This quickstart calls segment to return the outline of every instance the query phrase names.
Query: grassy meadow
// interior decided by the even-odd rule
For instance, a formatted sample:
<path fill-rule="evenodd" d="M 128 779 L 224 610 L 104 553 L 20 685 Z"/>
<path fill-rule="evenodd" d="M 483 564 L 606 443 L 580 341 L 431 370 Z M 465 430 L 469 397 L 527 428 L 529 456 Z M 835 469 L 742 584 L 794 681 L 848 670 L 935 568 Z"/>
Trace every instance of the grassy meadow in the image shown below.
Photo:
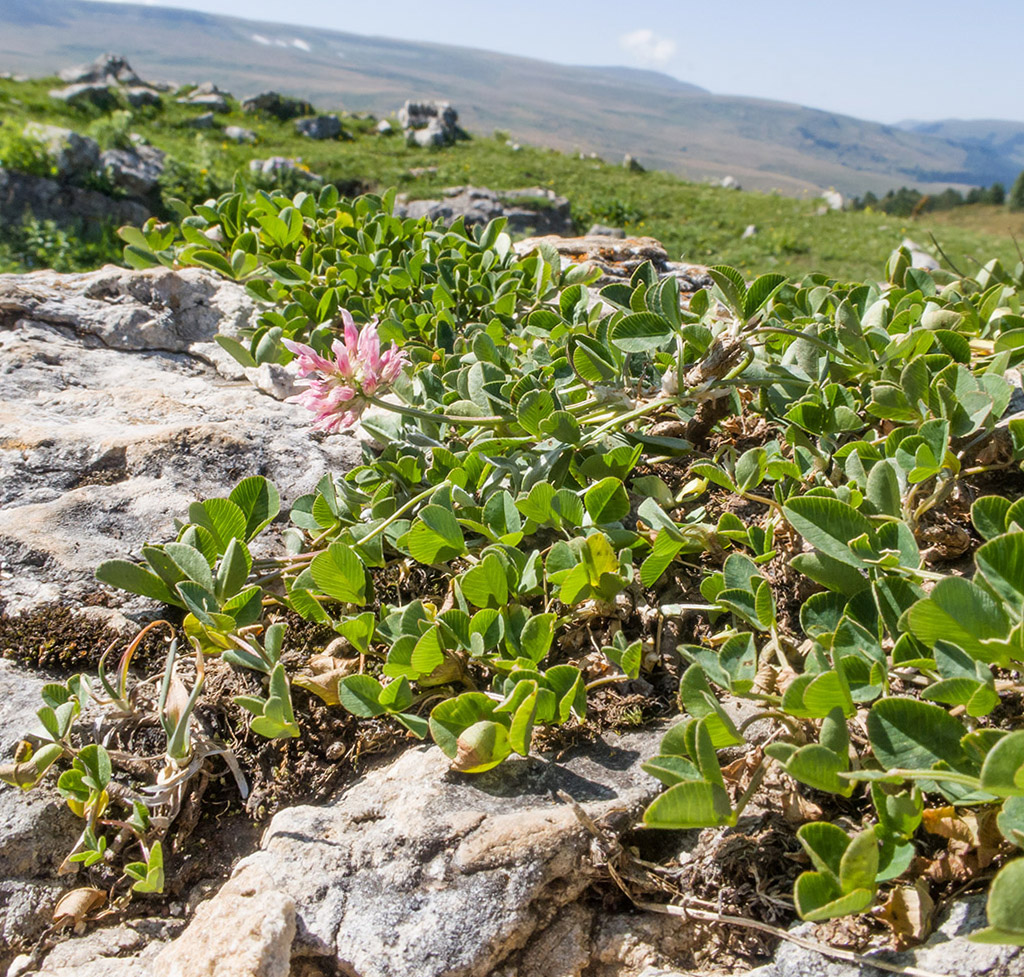
<path fill-rule="evenodd" d="M 306 166 L 349 193 L 395 187 L 414 198 L 426 198 L 451 185 L 472 184 L 501 190 L 538 185 L 568 197 L 579 232 L 596 222 L 621 226 L 631 235 L 649 235 L 663 242 L 672 257 L 701 264 L 729 263 L 750 277 L 773 270 L 797 277 L 814 271 L 845 281 L 877 276 L 887 254 L 907 236 L 927 247 L 933 234 L 950 260 L 968 274 L 978 263 L 997 256 L 1012 267 L 1019 260 L 1013 238 L 1024 233 L 1024 217 L 996 207 L 975 205 L 909 219 L 868 212 L 821 212 L 821 201 L 689 183 L 665 172 L 629 172 L 616 161 L 583 158 L 540 147 L 510 148 L 503 133 L 475 134 L 471 140 L 443 149 L 408 148 L 399 135 L 378 136 L 373 118 L 348 116 L 342 119 L 348 139 L 318 142 L 296 135 L 294 124 L 243 114 L 233 101 L 231 113 L 217 115 L 215 128 L 199 130 L 187 124 L 204 109 L 176 104 L 173 93 L 166 95 L 162 106 L 105 114 L 93 109 L 70 109 L 48 96 L 57 79 L 0 80 L 0 162 L 26 122 L 35 121 L 68 127 L 96 138 L 103 148 L 128 144 L 129 134 L 137 133 L 169 154 L 160 197 L 150 203 L 158 213 L 169 196 L 195 203 L 229 189 L 237 171 L 246 174 L 249 159 L 279 155 L 301 158 Z M 56 256 L 55 267 L 86 267 L 117 254 L 112 235 L 95 233 L 84 243 L 53 228 L 35 228 L 34 252 L 7 225 L 0 240 L 0 269 L 13 270 L 44 260 L 49 248 Z M 230 143 L 221 130 L 230 124 L 252 129 L 258 137 L 254 145 Z M 757 231 L 745 240 L 742 233 L 751 224 Z"/>

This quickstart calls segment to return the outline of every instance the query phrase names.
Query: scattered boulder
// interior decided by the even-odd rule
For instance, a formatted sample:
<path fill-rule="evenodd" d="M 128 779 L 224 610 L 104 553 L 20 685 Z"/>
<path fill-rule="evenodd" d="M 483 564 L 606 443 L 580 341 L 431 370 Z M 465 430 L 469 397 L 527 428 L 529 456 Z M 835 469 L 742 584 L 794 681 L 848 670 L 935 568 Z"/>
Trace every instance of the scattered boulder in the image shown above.
<path fill-rule="evenodd" d="M 746 226 L 741 236 L 741 240 L 747 240 L 754 237 L 758 232 L 757 225 L 751 224 Z"/>
<path fill-rule="evenodd" d="M 114 185 L 132 196 L 145 196 L 156 188 L 164 167 L 165 152 L 150 146 L 138 145 L 132 150 L 113 149 L 101 154 L 100 165 Z"/>
<path fill-rule="evenodd" d="M 227 100 L 231 94 L 221 91 L 213 82 L 206 82 L 199 85 L 186 95 L 178 98 L 177 102 L 184 105 L 199 106 L 215 113 L 225 113 L 229 111 L 229 104 Z"/>
<path fill-rule="evenodd" d="M 458 125 L 458 114 L 448 101 L 419 102 L 407 101 L 397 113 L 398 120 L 408 144 L 422 147 L 451 145 L 457 140 L 469 138 L 467 133 Z"/>
<path fill-rule="evenodd" d="M 232 125 L 225 127 L 223 133 L 224 137 L 229 140 L 238 143 L 255 143 L 257 140 L 257 134 L 252 130 L 242 127 Z"/>
<path fill-rule="evenodd" d="M 286 97 L 275 91 L 269 91 L 246 99 L 240 104 L 243 112 L 254 114 L 263 114 L 272 116 L 282 121 L 287 121 L 302 116 L 313 115 L 315 110 L 308 101 Z"/>
<path fill-rule="evenodd" d="M 285 173 L 292 173 L 301 179 L 314 183 L 323 183 L 323 177 L 311 171 L 299 159 L 277 156 L 273 156 L 266 159 L 251 159 L 248 164 L 250 172 L 270 178 L 276 178 Z"/>
<path fill-rule="evenodd" d="M 246 475 L 263 474 L 275 482 L 286 502 L 312 489 L 327 470 L 344 471 L 360 456 L 354 438 L 313 439 L 306 410 L 274 399 L 293 393 L 290 371 L 266 365 L 246 372 L 212 340 L 219 331 L 231 335 L 254 320 L 254 306 L 242 287 L 198 269 L 134 271 L 109 267 L 82 275 L 62 275 L 49 271 L 25 275 L 0 275 L 0 397 L 0 613 L 34 612 L 53 602 L 107 602 L 92 612 L 123 623 L 122 610 L 152 606 L 98 584 L 92 573 L 105 559 L 130 557 L 148 540 L 174 538 L 174 521 L 197 498 L 223 496 Z"/>
<path fill-rule="evenodd" d="M 49 94 L 52 98 L 65 102 L 68 106 L 77 108 L 91 106 L 106 111 L 117 107 L 118 101 L 113 88 L 109 86 L 88 83 L 70 85 L 64 88 L 50 90 Z"/>
<path fill-rule="evenodd" d="M 564 234 L 573 231 L 570 202 L 549 189 L 538 187 L 498 192 L 485 188 L 464 186 L 445 189 L 442 200 L 400 200 L 396 206 L 396 215 L 415 218 L 424 217 L 450 224 L 461 217 L 468 226 L 484 224 L 497 217 L 508 217 L 508 230 L 515 233 L 527 232 Z"/>
<path fill-rule="evenodd" d="M 90 63 L 63 70 L 58 74 L 61 80 L 69 84 L 88 83 L 106 85 L 120 85 L 129 86 L 142 84 L 142 80 L 134 71 L 125 57 L 115 54 L 105 53 Z"/>
<path fill-rule="evenodd" d="M 338 138 L 342 133 L 342 128 L 340 120 L 337 115 L 332 114 L 300 119 L 296 120 L 295 127 L 298 134 L 314 140 L 326 140 Z"/>
<path fill-rule="evenodd" d="M 109 221 L 118 225 L 127 224 L 141 225 L 150 215 L 148 208 L 137 201 L 113 198 L 94 190 L 77 187 L 62 181 L 0 168 L 0 220 L 21 221 L 27 213 L 40 220 L 52 220 L 62 226 L 67 226 L 80 222 Z"/>
<path fill-rule="evenodd" d="M 631 172 L 640 173 L 646 172 L 645 168 L 635 157 L 630 154 L 625 154 L 623 161 L 623 168 Z"/>
<path fill-rule="evenodd" d="M 120 95 L 133 107 L 160 103 L 160 96 L 156 86 L 144 82 L 131 67 L 125 57 L 109 53 L 102 55 L 91 63 L 64 70 L 58 76 L 67 84 L 65 88 L 50 90 L 50 95 L 73 106 L 91 105 L 106 110 L 116 107 Z"/>
<path fill-rule="evenodd" d="M 161 100 L 160 94 L 152 88 L 143 86 L 124 87 L 123 93 L 125 98 L 131 106 L 136 108 L 151 105 L 156 105 L 160 104 Z"/>
<path fill-rule="evenodd" d="M 565 238 L 554 236 L 525 238 L 512 246 L 519 255 L 526 255 L 540 246 L 552 248 L 562 256 L 563 268 L 575 264 L 588 263 L 598 268 L 602 275 L 597 281 L 598 286 L 629 279 L 638 266 L 649 261 L 661 278 L 674 274 L 678 279 L 682 293 L 692 293 L 702 288 L 710 288 L 713 284 L 705 266 L 669 261 L 667 251 L 656 239 L 647 237 L 628 237 L 615 239 L 605 236 Z"/>
<path fill-rule="evenodd" d="M 587 232 L 586 237 L 609 237 L 617 239 L 625 239 L 625 229 L 599 224 L 593 224 Z"/>
<path fill-rule="evenodd" d="M 53 157 L 57 172 L 58 179 L 72 181 L 92 174 L 99 165 L 100 153 L 99 145 L 95 140 L 65 128 L 30 121 L 24 128 L 24 134 L 44 144 L 49 154 Z"/>
<path fill-rule="evenodd" d="M 741 190 L 742 188 L 738 180 L 731 175 L 727 175 L 720 180 L 718 184 L 721 188 L 733 190 Z"/>
<path fill-rule="evenodd" d="M 377 123 L 376 130 L 379 135 L 388 136 L 392 135 L 394 132 L 394 128 L 391 122 L 387 119 L 382 119 Z"/>
<path fill-rule="evenodd" d="M 215 127 L 215 118 L 213 112 L 207 112 L 188 120 L 185 124 L 187 127 L 197 129 L 210 129 Z"/>

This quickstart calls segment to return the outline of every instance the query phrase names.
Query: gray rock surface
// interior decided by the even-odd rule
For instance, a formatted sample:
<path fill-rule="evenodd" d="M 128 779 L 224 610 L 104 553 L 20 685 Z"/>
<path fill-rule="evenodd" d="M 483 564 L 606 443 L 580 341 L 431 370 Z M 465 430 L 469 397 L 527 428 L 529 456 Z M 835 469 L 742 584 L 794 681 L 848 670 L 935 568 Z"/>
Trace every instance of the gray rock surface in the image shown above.
<path fill-rule="evenodd" d="M 131 150 L 115 149 L 103 152 L 100 157 L 100 165 L 115 186 L 134 196 L 145 196 L 156 188 L 160 177 L 163 173 L 165 152 L 150 146 L 140 145 Z"/>
<path fill-rule="evenodd" d="M 215 125 L 215 118 L 213 112 L 207 112 L 188 120 L 185 124 L 187 127 L 197 129 L 212 129 Z"/>
<path fill-rule="evenodd" d="M 546 188 L 536 187 L 497 192 L 487 188 L 464 186 L 445 189 L 443 200 L 399 200 L 395 209 L 396 215 L 415 218 L 424 217 L 450 224 L 461 217 L 468 226 L 485 224 L 496 217 L 508 217 L 508 230 L 513 233 L 560 234 L 572 233 L 573 225 L 569 201 Z"/>
<path fill-rule="evenodd" d="M 247 128 L 231 125 L 224 128 L 224 137 L 229 140 L 238 143 L 254 143 L 258 137 L 255 132 Z"/>
<path fill-rule="evenodd" d="M 31 940 L 49 926 L 51 910 L 67 886 L 56 879 L 56 870 L 71 849 L 81 830 L 81 822 L 75 818 L 52 785 L 42 785 L 27 793 L 0 782 L 0 952 L 22 940 Z M 0 762 L 11 762 L 18 739 L 38 726 L 36 712 L 43 704 L 39 693 L 48 678 L 25 670 L 4 659 L 0 661 Z"/>
<path fill-rule="evenodd" d="M 337 115 L 322 115 L 313 117 L 295 120 L 295 127 L 298 134 L 314 140 L 327 140 L 334 139 L 340 136 L 342 132 L 341 122 Z"/>
<path fill-rule="evenodd" d="M 24 129 L 24 134 L 44 144 L 48 152 L 53 158 L 57 171 L 57 177 L 62 180 L 73 180 L 92 174 L 99 166 L 100 150 L 97 141 L 66 128 L 33 122 L 29 122 Z"/>
<path fill-rule="evenodd" d="M 406 101 L 396 114 L 408 144 L 422 147 L 452 145 L 456 140 L 469 138 L 458 124 L 458 113 L 449 102 L 443 101 L 420 102 Z"/>
<path fill-rule="evenodd" d="M 145 86 L 131 86 L 123 89 L 123 96 L 132 107 L 141 107 L 161 104 L 161 97 L 159 92 L 152 88 Z"/>
<path fill-rule="evenodd" d="M 681 292 L 690 293 L 702 288 L 710 288 L 713 283 L 707 272 L 706 266 L 670 261 L 668 253 L 658 240 L 648 237 L 634 237 L 612 238 L 605 236 L 562 237 L 551 235 L 524 239 L 515 243 L 514 250 L 523 256 L 540 246 L 554 248 L 562 257 L 563 268 L 573 264 L 588 263 L 599 269 L 601 274 L 592 287 L 599 287 L 612 282 L 628 280 L 636 269 L 645 262 L 650 262 L 660 277 L 672 275 L 678 278 Z"/>
<path fill-rule="evenodd" d="M 955 903 L 944 912 L 933 935 L 920 947 L 900 953 L 883 953 L 882 960 L 903 967 L 913 967 L 951 977 L 1021 977 L 1024 973 L 1024 948 L 1018 947 L 970 943 L 966 938 L 969 934 L 987 926 L 984 895 L 973 895 Z M 749 977 L 869 977 L 883 977 L 888 972 L 872 967 L 865 968 L 828 958 L 790 943 L 782 943 L 772 964 L 752 971 Z M 805 924 L 794 932 L 814 939 L 814 927 Z"/>
<path fill-rule="evenodd" d="M 610 226 L 598 223 L 591 226 L 586 235 L 588 237 L 609 237 L 617 239 L 624 239 L 626 235 L 623 228 Z"/>
<path fill-rule="evenodd" d="M 241 106 L 242 110 L 247 113 L 258 113 L 270 115 L 282 121 L 287 121 L 302 116 L 314 115 L 314 108 L 308 101 L 286 97 L 275 91 L 269 91 L 246 99 L 242 101 Z"/>
<path fill-rule="evenodd" d="M 60 79 L 69 84 L 81 83 L 135 85 L 141 84 L 142 80 L 131 67 L 127 59 L 120 55 L 105 52 L 92 62 L 63 70 L 59 74 Z"/>
<path fill-rule="evenodd" d="M 301 159 L 278 156 L 273 156 L 266 159 L 253 159 L 248 162 L 250 172 L 271 178 L 275 178 L 285 173 L 291 173 L 303 180 L 313 183 L 323 183 L 323 177 L 318 174 L 312 172 L 303 166 Z"/>
<path fill-rule="evenodd" d="M 530 944 L 583 892 L 593 878 L 591 839 L 571 808 L 552 795 L 560 789 L 570 794 L 595 818 L 612 830 L 625 828 L 661 788 L 638 767 L 657 745 L 658 734 L 650 732 L 608 737 L 607 743 L 581 748 L 557 763 L 535 759 L 510 762 L 487 774 L 471 778 L 450 773 L 448 759 L 435 747 L 412 749 L 386 767 L 372 773 L 326 807 L 296 807 L 275 815 L 257 852 L 240 862 L 232 878 L 259 891 L 267 878 L 296 901 L 298 925 L 294 954 L 335 958 L 342 972 L 372 977 L 486 977 L 504 960 Z"/>
<path fill-rule="evenodd" d="M 40 220 L 52 220 L 62 226 L 81 222 L 104 221 L 117 225 L 129 223 L 139 225 L 151 216 L 148 207 L 136 201 L 112 198 L 97 191 L 78 187 L 56 180 L 0 168 L 0 219 L 13 222 L 22 220 L 27 213 Z"/>
<path fill-rule="evenodd" d="M 276 886 L 274 879 L 260 876 L 255 870 L 245 878 L 235 878 L 226 883 L 215 898 L 201 904 L 184 933 L 161 951 L 153 962 L 154 977 L 289 977 L 291 969 L 291 950 L 296 931 L 296 909 L 294 899 Z"/>
<path fill-rule="evenodd" d="M 211 340 L 217 332 L 236 333 L 254 314 L 243 288 L 197 269 L 136 271 L 109 267 L 83 275 L 60 275 L 53 272 L 0 276 L 0 583 L 0 602 L 9 614 L 37 609 L 52 601 L 76 602 L 104 590 L 93 578 L 94 568 L 105 559 L 130 557 L 147 541 L 173 538 L 174 522 L 195 499 L 226 495 L 241 478 L 262 473 L 276 483 L 286 504 L 312 487 L 327 470 L 345 471 L 359 456 L 354 438 L 312 436 L 305 409 L 269 397 L 245 379 L 244 371 Z M 259 382 L 280 394 L 291 393 L 280 376 L 268 374 Z M 110 591 L 108 607 L 122 607 L 125 594 Z"/>
<path fill-rule="evenodd" d="M 69 85 L 63 88 L 50 90 L 49 95 L 56 100 L 62 101 L 72 107 L 80 107 L 91 106 L 104 110 L 108 110 L 116 107 L 118 101 L 113 87 L 105 84 L 83 83 Z"/>

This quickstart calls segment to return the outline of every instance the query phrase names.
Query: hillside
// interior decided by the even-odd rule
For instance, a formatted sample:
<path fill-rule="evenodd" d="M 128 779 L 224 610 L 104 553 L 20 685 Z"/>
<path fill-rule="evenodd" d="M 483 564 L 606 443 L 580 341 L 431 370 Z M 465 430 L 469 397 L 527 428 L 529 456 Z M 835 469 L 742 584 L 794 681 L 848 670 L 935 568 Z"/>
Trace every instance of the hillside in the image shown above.
<path fill-rule="evenodd" d="M 972 139 L 901 129 L 792 105 L 751 98 L 716 95 L 656 72 L 619 68 L 566 66 L 479 50 L 384 39 L 302 27 L 292 27 L 144 5 L 87 3 L 82 0 L 0 0 L 0 69 L 40 76 L 91 59 L 104 49 L 125 54 L 143 76 L 184 82 L 210 79 L 242 96 L 273 86 L 309 98 L 322 107 L 390 114 L 407 98 L 445 98 L 455 103 L 467 128 L 478 133 L 507 129 L 517 141 L 598 153 L 610 159 L 630 152 L 648 165 L 697 181 L 732 175 L 745 186 L 796 195 L 833 185 L 845 193 L 882 192 L 905 183 L 926 190 L 1012 180 L 1021 165 L 1016 151 L 980 151 Z"/>

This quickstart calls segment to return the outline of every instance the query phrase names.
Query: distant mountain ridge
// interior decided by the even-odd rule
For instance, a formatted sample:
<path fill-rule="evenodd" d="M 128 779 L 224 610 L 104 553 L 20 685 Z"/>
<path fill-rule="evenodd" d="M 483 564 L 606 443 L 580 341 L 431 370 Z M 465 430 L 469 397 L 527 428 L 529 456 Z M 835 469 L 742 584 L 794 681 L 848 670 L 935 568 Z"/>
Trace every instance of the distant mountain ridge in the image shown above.
<path fill-rule="evenodd" d="M 913 185 L 926 192 L 952 185 L 964 186 L 1012 181 L 1024 165 L 1024 123 L 937 122 L 888 126 L 794 105 L 752 98 L 716 95 L 658 72 L 622 67 L 576 67 L 460 47 L 370 37 L 299 26 L 280 25 L 149 5 L 92 3 L 81 0 L 0 0 L 0 69 L 40 76 L 92 59 L 105 50 L 124 54 L 143 78 L 184 82 L 211 80 L 241 96 L 272 88 L 312 100 L 320 108 L 391 114 L 408 98 L 445 98 L 457 106 L 463 126 L 476 134 L 506 129 L 517 140 L 570 151 L 596 152 L 610 160 L 629 152 L 647 166 L 668 170 L 695 181 L 732 175 L 746 187 L 796 195 L 832 186 L 848 194 Z"/>

